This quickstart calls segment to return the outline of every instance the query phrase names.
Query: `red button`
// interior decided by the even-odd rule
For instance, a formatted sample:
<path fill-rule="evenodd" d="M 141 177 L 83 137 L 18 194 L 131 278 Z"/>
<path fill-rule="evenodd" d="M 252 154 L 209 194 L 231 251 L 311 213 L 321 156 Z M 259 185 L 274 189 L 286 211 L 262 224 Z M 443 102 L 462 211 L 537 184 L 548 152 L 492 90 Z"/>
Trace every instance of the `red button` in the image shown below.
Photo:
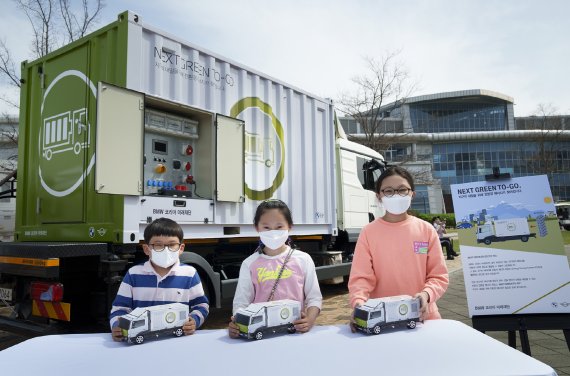
<path fill-rule="evenodd" d="M 189 162 L 188 161 L 185 165 L 185 170 L 188 171 L 191 169 L 191 163 Z"/>
<path fill-rule="evenodd" d="M 186 155 L 192 155 L 193 153 L 193 147 L 190 145 L 188 145 L 186 149 Z"/>
<path fill-rule="evenodd" d="M 186 183 L 191 184 L 195 183 L 194 182 L 193 175 L 187 175 L 186 179 Z"/>

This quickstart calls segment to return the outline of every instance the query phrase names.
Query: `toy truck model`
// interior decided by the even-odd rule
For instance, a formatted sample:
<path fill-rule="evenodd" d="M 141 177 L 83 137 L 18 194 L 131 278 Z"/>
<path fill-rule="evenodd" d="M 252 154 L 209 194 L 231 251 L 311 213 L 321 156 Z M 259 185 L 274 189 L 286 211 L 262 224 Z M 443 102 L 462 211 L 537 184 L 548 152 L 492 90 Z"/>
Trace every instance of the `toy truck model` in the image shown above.
<path fill-rule="evenodd" d="M 235 315 L 235 320 L 240 332 L 240 336 L 249 339 L 261 340 L 266 333 L 274 333 L 287 331 L 289 333 L 295 333 L 295 328 L 293 322 L 301 318 L 301 303 L 293 300 L 280 300 L 263 303 L 254 303 L 245 308 L 238 310 Z"/>
<path fill-rule="evenodd" d="M 17 198 L 14 242 L 0 244 L 0 287 L 18 314 L 17 322 L 0 317 L 1 329 L 40 332 L 59 321 L 105 322 L 123 275 L 131 265 L 147 259 L 142 250 L 144 228 L 155 219 L 166 216 L 182 226 L 186 248 L 179 261 L 196 267 L 211 305 L 217 307 L 234 296 L 241 262 L 256 249 L 259 237 L 252 224 L 256 207 L 265 199 L 276 198 L 285 201 L 291 208 L 295 225 L 291 235 L 294 241 L 314 258 L 320 281 L 348 275 L 356 241 L 363 226 L 382 213 L 374 194 L 374 182 L 385 167 L 382 156 L 373 150 L 348 140 L 336 118 L 333 103 L 221 56 L 144 23 L 140 15 L 124 11 L 116 21 L 33 62 L 23 62 L 21 94 Z M 40 282 L 65 286 L 61 301 L 42 301 L 40 310 L 28 292 Z"/>
<path fill-rule="evenodd" d="M 369 334 L 380 334 L 384 327 L 391 327 L 406 326 L 411 329 L 415 328 L 420 318 L 420 299 L 405 295 L 398 296 L 370 299 L 361 306 L 354 309 L 354 317 L 355 327 L 359 330 Z"/>
<path fill-rule="evenodd" d="M 555 204 L 556 212 L 556 214 L 558 218 L 560 227 L 566 229 L 564 230 L 570 231 L 570 202 L 560 202 Z"/>
<path fill-rule="evenodd" d="M 157 338 L 162 335 L 171 334 L 179 337 L 184 334 L 182 327 L 187 320 L 189 315 L 189 309 L 188 305 L 180 303 L 173 303 L 169 304 L 147 307 L 138 307 L 128 314 L 124 315 L 119 318 L 119 326 L 122 330 L 123 337 L 130 343 L 141 344 L 149 337 L 153 337 Z"/>
<path fill-rule="evenodd" d="M 527 242 L 530 237 L 536 237 L 536 233 L 530 233 L 528 222 L 526 218 L 511 218 L 513 219 L 492 220 L 478 226 L 477 233 L 477 243 L 484 243 L 488 245 L 494 242 L 513 240 L 517 240 L 519 239 L 523 242 Z"/>

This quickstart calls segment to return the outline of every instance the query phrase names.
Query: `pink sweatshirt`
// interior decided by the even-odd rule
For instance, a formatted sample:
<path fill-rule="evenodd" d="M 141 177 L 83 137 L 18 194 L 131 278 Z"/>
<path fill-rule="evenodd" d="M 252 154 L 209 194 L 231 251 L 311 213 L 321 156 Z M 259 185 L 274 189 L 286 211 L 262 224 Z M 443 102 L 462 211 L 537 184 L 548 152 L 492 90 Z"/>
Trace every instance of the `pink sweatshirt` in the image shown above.
<path fill-rule="evenodd" d="M 443 295 L 447 288 L 449 280 L 448 273 L 437 232 L 431 224 L 413 216 L 409 216 L 406 220 L 396 223 L 391 223 L 379 218 L 364 227 L 359 237 L 355 251 L 348 285 L 350 302 L 352 308 L 357 304 L 361 304 L 370 298 L 376 298 L 400 295 L 413 295 L 425 290 L 430 296 L 430 313 L 426 319 L 437 319 L 441 318 L 435 302 Z"/>

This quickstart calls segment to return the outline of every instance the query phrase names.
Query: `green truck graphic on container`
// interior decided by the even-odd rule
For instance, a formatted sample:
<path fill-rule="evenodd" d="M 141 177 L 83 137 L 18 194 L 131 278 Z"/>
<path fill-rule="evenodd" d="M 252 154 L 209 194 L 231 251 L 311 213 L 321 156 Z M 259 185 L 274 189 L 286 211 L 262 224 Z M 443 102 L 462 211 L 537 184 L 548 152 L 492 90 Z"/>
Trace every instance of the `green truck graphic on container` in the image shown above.
<path fill-rule="evenodd" d="M 369 334 L 380 334 L 384 327 L 391 327 L 406 326 L 411 329 L 415 328 L 418 321 L 420 321 L 420 300 L 407 295 L 401 295 L 398 296 L 370 299 L 360 306 L 354 309 L 354 321 L 356 329 Z"/>

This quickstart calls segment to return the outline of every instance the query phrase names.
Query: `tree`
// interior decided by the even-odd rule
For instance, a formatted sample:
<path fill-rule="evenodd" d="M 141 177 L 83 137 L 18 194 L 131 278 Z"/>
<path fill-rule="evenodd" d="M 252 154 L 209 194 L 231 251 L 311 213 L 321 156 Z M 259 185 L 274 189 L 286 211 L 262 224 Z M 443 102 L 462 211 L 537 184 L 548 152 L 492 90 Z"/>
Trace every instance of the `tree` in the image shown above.
<path fill-rule="evenodd" d="M 34 59 L 42 57 L 55 49 L 86 35 L 95 25 L 102 10 L 105 5 L 103 0 L 81 0 L 81 6 L 72 6 L 70 0 L 14 0 L 18 7 L 26 16 L 32 28 L 32 39 L 31 52 Z M 7 82 L 12 87 L 20 88 L 20 75 L 13 60 L 11 51 L 4 41 L 0 40 L 0 80 Z M 14 108 L 19 108 L 19 104 L 5 95 L 1 95 L 0 99 Z"/>
<path fill-rule="evenodd" d="M 358 138 L 359 142 L 375 150 L 383 153 L 399 140 L 395 134 L 404 134 L 403 121 L 389 121 L 392 112 L 400 107 L 416 88 L 416 83 L 411 80 L 409 72 L 404 64 L 397 59 L 401 51 L 387 52 L 380 60 L 369 57 L 365 58 L 369 73 L 354 77 L 352 81 L 355 86 L 355 92 L 342 94 L 338 101 L 341 111 L 355 120 L 360 125 L 364 138 Z M 392 104 L 386 107 L 388 103 Z"/>
<path fill-rule="evenodd" d="M 569 166 L 563 164 L 566 159 L 561 157 L 560 153 L 567 150 L 559 141 L 563 140 L 564 131 L 570 129 L 570 118 L 561 116 L 557 114 L 557 109 L 551 104 L 546 104 L 540 103 L 535 112 L 531 117 L 521 119 L 517 119 L 517 128 L 535 133 L 531 138 L 531 142 L 535 145 L 536 150 L 529 153 L 521 150 L 521 155 L 525 155 L 524 161 L 527 165 L 530 172 L 534 174 L 546 174 L 550 181 L 555 173 L 566 172 Z"/>

